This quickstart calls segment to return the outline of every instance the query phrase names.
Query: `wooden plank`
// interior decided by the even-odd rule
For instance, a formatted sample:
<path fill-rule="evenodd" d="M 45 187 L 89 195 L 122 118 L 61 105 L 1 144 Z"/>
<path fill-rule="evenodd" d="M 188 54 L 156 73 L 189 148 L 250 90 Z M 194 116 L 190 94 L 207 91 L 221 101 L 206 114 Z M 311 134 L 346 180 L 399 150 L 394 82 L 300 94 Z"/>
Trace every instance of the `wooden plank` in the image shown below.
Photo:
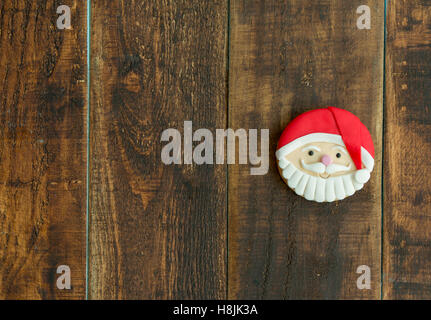
<path fill-rule="evenodd" d="M 227 15 L 226 1 L 213 1 L 209 3 L 200 1 L 123 1 L 93 0 L 92 5 L 92 36 L 91 124 L 90 197 L 90 258 L 89 292 L 90 298 L 129 299 L 209 299 L 224 298 L 226 291 L 226 203 L 225 199 L 226 165 L 164 165 L 161 159 L 161 150 L 166 143 L 160 141 L 162 132 L 169 128 L 176 128 L 182 133 L 185 120 L 192 120 L 194 129 L 205 128 L 212 130 L 226 127 L 226 54 L 225 50 Z"/>
<path fill-rule="evenodd" d="M 336 0 L 314 1 L 249 1 L 231 0 L 231 28 L 229 100 L 229 128 L 268 128 L 270 132 L 270 169 L 267 175 L 253 177 L 249 173 L 249 166 L 239 165 L 229 167 L 229 283 L 228 298 L 253 299 L 326 299 L 351 298 L 380 299 L 381 144 L 383 60 L 384 1 L 348 1 Z M 333 105 L 349 110 L 358 116 L 372 133 L 376 151 L 376 163 L 371 180 L 360 192 L 345 200 L 333 203 L 320 204 L 308 201 L 295 195 L 281 180 L 275 164 L 275 148 L 282 130 L 294 117 L 307 110 L 326 105 Z M 371 290 L 358 290 L 356 268 L 361 265 L 368 265 L 371 269 Z M 355 10 L 361 5 L 368 5 L 371 10 L 371 30 L 358 30 L 356 22 L 359 17 Z"/>
<path fill-rule="evenodd" d="M 86 4 L 76 0 L 67 1 L 72 15 L 72 30 L 59 30 L 56 26 L 58 1 L 23 1 L 12 0 L 0 2 L 0 109 L 0 299 L 76 299 L 85 297 L 85 177 L 86 145 L 85 141 L 86 87 L 85 45 L 86 41 Z M 68 265 L 71 270 L 71 290 L 57 290 L 57 267 L 61 265 Z"/>
<path fill-rule="evenodd" d="M 431 272 L 429 267 L 431 262 L 431 196 L 430 189 L 431 167 L 429 163 L 431 139 L 430 129 L 431 121 L 430 106 L 431 96 L 431 1 L 417 0 L 407 1 L 395 0 L 388 2 L 387 25 L 386 84 L 384 174 L 384 211 L 383 294 L 384 299 L 431 299 Z"/>

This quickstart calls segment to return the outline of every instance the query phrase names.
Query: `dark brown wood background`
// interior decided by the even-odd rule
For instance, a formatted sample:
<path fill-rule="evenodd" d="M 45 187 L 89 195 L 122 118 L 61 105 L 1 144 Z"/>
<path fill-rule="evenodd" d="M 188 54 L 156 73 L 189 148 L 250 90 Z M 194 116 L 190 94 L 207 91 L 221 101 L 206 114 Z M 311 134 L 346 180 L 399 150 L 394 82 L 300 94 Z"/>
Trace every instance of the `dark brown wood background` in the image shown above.
<path fill-rule="evenodd" d="M 431 299 L 431 216 L 430 167 L 431 123 L 431 2 L 423 0 L 397 0 L 385 1 L 357 0 L 300 0 L 131 1 L 91 0 L 91 29 L 87 29 L 87 4 L 83 1 L 35 1 L 3 0 L 0 9 L 0 298 L 7 299 L 420 299 Z M 309 202 L 295 195 L 282 181 L 276 169 L 274 154 L 280 132 L 295 116 L 319 106 L 340 106 L 358 115 L 371 131 L 376 149 L 376 162 L 371 181 L 358 193 L 344 201 L 322 204 Z M 160 159 L 162 131 L 171 127 L 183 132 L 184 121 L 191 121 L 194 129 L 270 129 L 270 167 L 267 175 L 251 176 L 250 165 L 164 165 Z M 72 8 L 72 30 L 58 30 L 56 8 L 63 3 Z M 58 290 L 56 268 L 63 264 L 71 266 L 72 290 Z M 371 267 L 371 290 L 358 290 L 356 268 L 362 264 Z M 356 8 L 367 4 L 371 10 L 371 30 L 358 30 Z M 91 34 L 90 66 L 87 66 L 87 33 Z"/>
<path fill-rule="evenodd" d="M 386 88 L 384 154 L 384 167 L 383 256 L 383 298 L 388 299 L 431 299 L 431 190 L 430 186 L 431 170 L 431 129 L 431 2 L 425 0 L 401 1 L 389 1 L 387 20 Z"/>
<path fill-rule="evenodd" d="M 79 0 L 68 1 L 73 17 L 73 30 L 64 31 L 56 28 L 57 15 L 56 10 L 62 3 L 58 1 L 45 0 L 29 1 L 0 1 L 0 207 L 0 297 L 6 299 L 55 299 L 83 298 L 85 293 L 85 259 L 86 139 L 86 116 L 87 111 L 86 92 L 86 9 Z M 58 265 L 68 265 L 71 269 L 72 289 L 61 291 L 56 288 L 57 270 Z"/>

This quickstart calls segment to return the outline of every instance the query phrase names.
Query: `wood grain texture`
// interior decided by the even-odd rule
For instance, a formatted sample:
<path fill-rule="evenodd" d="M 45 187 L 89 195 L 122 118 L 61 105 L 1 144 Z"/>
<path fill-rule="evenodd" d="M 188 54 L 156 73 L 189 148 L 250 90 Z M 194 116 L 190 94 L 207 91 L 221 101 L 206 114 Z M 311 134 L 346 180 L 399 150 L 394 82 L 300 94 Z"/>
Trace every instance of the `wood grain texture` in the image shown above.
<path fill-rule="evenodd" d="M 182 133 L 184 120 L 192 120 L 194 129 L 205 128 L 213 130 L 226 127 L 226 36 L 227 14 L 226 1 L 114 1 L 92 0 L 92 7 L 92 37 L 91 121 L 90 198 L 90 299 L 209 299 L 224 298 L 226 291 L 226 167 L 222 165 L 164 165 L 161 160 L 161 149 L 167 142 L 160 142 L 162 132 L 169 128 L 176 128 Z"/>
<path fill-rule="evenodd" d="M 250 176 L 248 165 L 229 166 L 229 285 L 228 292 L 229 298 L 252 299 L 380 299 L 381 140 L 383 67 L 384 1 L 344 1 L 340 0 L 308 1 L 250 1 L 232 0 L 230 29 L 229 128 L 270 128 L 270 170 L 266 176 Z M 297 115 L 317 107 L 330 105 L 344 108 L 356 114 L 370 130 L 375 144 L 376 162 L 372 177 L 363 190 L 340 202 L 321 204 L 310 202 L 296 195 L 284 184 L 277 171 L 275 160 L 275 148 L 282 130 Z M 356 8 L 365 4 L 371 7 L 372 30 L 358 30 Z M 364 264 L 371 268 L 371 290 L 358 290 L 356 268 Z"/>
<path fill-rule="evenodd" d="M 429 161 L 431 154 L 431 137 L 430 133 L 431 117 L 431 2 L 418 0 L 408 1 L 395 0 L 388 2 L 387 26 L 386 85 L 384 175 L 384 212 L 383 295 L 384 299 L 431 299 L 431 194 L 430 190 L 431 168 Z"/>
<path fill-rule="evenodd" d="M 35 1 L 8 0 L 0 2 L 0 206 L 0 299 L 28 299 L 83 298 L 85 293 L 85 157 L 86 72 L 85 59 L 86 53 L 85 2 L 72 0 L 67 3 L 71 8 L 73 30 L 59 30 L 56 26 L 57 15 L 56 8 L 64 2 L 39 0 Z M 57 270 L 58 265 L 68 265 L 71 269 L 72 289 L 61 291 L 56 288 Z"/>

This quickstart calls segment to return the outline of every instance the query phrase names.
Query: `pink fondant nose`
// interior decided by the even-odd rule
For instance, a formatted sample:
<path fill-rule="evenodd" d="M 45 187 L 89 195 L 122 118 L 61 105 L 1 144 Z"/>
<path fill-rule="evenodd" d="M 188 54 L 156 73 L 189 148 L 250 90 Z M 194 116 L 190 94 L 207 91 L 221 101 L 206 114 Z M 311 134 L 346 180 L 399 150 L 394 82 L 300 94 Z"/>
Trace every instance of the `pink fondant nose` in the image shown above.
<path fill-rule="evenodd" d="M 332 162 L 332 160 L 330 156 L 328 155 L 323 155 L 321 159 L 321 162 L 326 166 L 330 165 Z"/>

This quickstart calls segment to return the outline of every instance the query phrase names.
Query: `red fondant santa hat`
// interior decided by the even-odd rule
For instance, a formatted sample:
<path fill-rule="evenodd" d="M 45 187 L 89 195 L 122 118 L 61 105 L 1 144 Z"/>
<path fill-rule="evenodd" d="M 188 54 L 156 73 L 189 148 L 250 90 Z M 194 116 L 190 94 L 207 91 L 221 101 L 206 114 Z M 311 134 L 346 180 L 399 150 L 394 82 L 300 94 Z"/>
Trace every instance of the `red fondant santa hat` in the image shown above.
<path fill-rule="evenodd" d="M 363 169 L 363 164 L 368 172 L 372 171 L 374 164 L 374 148 L 371 136 L 368 130 L 357 117 L 348 111 L 333 107 L 327 107 L 306 112 L 294 119 L 285 129 L 282 134 L 278 143 L 276 155 L 277 159 L 306 144 L 313 142 L 330 142 L 345 146 L 356 166 L 357 170 Z M 364 178 L 359 180 L 365 180 L 365 176 Z"/>

